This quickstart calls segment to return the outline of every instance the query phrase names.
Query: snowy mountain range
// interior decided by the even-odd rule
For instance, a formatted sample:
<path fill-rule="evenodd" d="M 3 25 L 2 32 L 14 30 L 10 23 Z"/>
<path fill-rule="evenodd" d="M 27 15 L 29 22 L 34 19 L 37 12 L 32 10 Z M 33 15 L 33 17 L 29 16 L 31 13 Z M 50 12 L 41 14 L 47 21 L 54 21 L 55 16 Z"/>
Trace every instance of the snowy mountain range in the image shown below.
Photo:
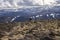
<path fill-rule="evenodd" d="M 60 10 L 59 12 L 60 8 L 60 0 L 0 0 L 0 22 L 8 22 L 21 21 L 26 21 L 30 19 L 34 20 L 41 19 L 60 19 Z"/>

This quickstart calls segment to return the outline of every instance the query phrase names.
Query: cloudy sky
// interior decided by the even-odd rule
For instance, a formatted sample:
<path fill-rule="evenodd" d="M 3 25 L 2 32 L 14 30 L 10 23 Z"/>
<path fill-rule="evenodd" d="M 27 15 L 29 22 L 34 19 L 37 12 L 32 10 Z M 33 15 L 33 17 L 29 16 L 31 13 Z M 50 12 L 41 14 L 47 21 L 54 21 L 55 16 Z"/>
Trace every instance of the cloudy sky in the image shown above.
<path fill-rule="evenodd" d="M 0 7 L 14 7 L 27 6 L 34 6 L 47 5 L 53 5 L 59 3 L 60 3 L 60 1 L 58 0 L 0 0 Z"/>

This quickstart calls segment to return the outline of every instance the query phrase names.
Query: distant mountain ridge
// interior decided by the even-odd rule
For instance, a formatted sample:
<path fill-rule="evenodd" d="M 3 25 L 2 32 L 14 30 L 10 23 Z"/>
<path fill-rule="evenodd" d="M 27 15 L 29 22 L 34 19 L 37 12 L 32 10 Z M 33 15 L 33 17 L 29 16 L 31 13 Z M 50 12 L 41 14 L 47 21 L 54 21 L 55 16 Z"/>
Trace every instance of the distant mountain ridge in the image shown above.
<path fill-rule="evenodd" d="M 7 11 L 10 9 L 6 10 L 7 9 L 3 10 L 0 10 L 0 22 L 22 22 L 32 20 L 42 20 L 55 19 L 60 19 L 60 13 L 59 9 L 60 11 L 60 6 L 56 6 L 49 8 L 50 7 L 45 8 L 47 7 L 39 7 L 27 8 L 19 9 L 15 9 L 12 11 L 13 10 Z M 16 11 L 17 10 L 19 11 Z"/>
<path fill-rule="evenodd" d="M 2 0 L 0 2 L 1 5 L 0 5 L 0 22 L 20 22 L 21 21 L 21 22 L 24 22 L 24 21 L 29 21 L 29 20 L 48 20 L 48 19 L 60 19 L 60 11 L 59 10 L 60 10 L 60 3 L 59 4 L 57 3 L 59 0 L 57 1 L 55 0 L 48 1 L 46 0 L 46 1 L 44 1 L 44 0 L 42 1 L 42 0 L 41 0 L 43 3 L 41 6 L 40 3 L 38 3 L 38 1 L 40 2 L 40 0 L 37 1 L 35 0 L 32 1 L 32 0 L 18 0 L 18 1 L 17 0 L 14 1 L 14 0 Z M 21 4 L 19 2 L 22 2 Z M 30 3 L 32 3 L 32 5 Z M 51 5 L 50 5 L 51 2 Z M 13 2 L 11 3 L 11 2 Z M 46 2 L 44 3 L 44 2 Z M 4 4 L 4 3 L 6 3 Z M 43 4 L 45 4 L 43 5 Z M 44 1 L 44 2 L 43 1 Z M 34 2 L 35 2 L 35 3 Z M 47 3 L 46 3 L 47 2 Z M 18 4 L 18 5 L 17 4 Z M 58 4 L 58 5 L 57 4 Z"/>

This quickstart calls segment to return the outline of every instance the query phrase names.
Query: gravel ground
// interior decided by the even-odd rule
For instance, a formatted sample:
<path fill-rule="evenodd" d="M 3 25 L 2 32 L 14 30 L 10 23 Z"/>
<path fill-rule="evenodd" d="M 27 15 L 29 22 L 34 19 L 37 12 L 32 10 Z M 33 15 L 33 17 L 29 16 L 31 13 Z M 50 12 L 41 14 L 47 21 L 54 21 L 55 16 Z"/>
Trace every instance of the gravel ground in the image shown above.
<path fill-rule="evenodd" d="M 17 22 L 11 23 L 0 23 L 0 40 L 60 40 L 60 20 L 41 20 L 43 21 L 39 20 L 41 21 L 35 21 L 23 22 L 19 22 L 15 23 Z"/>

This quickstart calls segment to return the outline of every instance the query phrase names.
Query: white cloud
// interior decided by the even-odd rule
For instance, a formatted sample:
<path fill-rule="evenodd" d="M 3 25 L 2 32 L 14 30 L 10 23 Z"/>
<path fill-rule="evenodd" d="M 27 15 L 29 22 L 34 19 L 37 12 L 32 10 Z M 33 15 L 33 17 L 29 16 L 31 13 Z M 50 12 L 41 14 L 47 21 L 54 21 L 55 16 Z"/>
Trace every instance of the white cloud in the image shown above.
<path fill-rule="evenodd" d="M 34 6 L 39 5 L 52 5 L 56 4 L 59 0 L 0 0 L 0 7 L 16 7 L 27 6 L 36 5 Z M 57 1 L 57 2 L 56 3 L 56 1 Z"/>

